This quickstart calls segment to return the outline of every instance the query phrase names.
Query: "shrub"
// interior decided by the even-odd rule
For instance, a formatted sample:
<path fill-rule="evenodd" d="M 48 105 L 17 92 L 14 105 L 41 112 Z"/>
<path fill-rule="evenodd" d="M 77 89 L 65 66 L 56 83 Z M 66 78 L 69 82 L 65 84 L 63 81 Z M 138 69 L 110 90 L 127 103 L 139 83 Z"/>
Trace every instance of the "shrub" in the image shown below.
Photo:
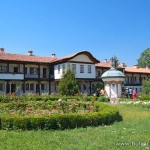
<path fill-rule="evenodd" d="M 97 101 L 102 102 L 109 102 L 111 100 L 109 98 L 104 96 L 101 96 L 97 98 Z"/>
<path fill-rule="evenodd" d="M 114 122 L 115 121 L 119 121 L 121 120 L 121 116 L 119 115 L 119 111 L 116 107 L 112 107 L 112 106 L 106 104 L 100 103 L 97 100 L 94 104 L 94 108 L 95 112 L 83 114 L 70 113 L 60 114 L 53 114 L 49 116 L 29 116 L 9 115 L 1 115 L 0 118 L 0 123 L 1 129 L 9 130 L 16 129 L 28 130 L 35 129 L 33 130 L 42 129 L 48 130 L 51 129 L 65 129 L 79 127 L 95 126 L 99 125 L 110 124 Z"/>

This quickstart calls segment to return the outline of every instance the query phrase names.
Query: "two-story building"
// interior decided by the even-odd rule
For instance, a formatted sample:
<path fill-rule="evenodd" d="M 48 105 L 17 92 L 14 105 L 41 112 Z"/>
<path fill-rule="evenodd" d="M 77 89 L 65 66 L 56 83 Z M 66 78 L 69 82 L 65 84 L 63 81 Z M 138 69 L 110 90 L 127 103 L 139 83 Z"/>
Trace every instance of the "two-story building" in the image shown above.
<path fill-rule="evenodd" d="M 76 79 L 80 82 L 80 93 L 86 93 L 91 94 L 95 91 L 92 91 L 92 86 L 98 84 L 96 83 L 102 82 L 101 75 L 111 67 L 111 61 L 101 62 L 94 57 L 90 52 L 84 51 L 79 52 L 62 58 L 56 58 L 55 53 L 48 57 L 41 56 L 37 56 L 33 55 L 33 51 L 30 50 L 26 55 L 18 54 L 14 54 L 6 53 L 3 48 L 0 48 L 0 91 L 4 93 L 11 93 L 16 92 L 16 94 L 35 93 L 43 94 L 47 94 L 56 93 L 58 84 L 64 73 L 67 68 L 69 68 L 74 71 L 75 71 L 76 75 Z M 137 68 L 137 66 L 131 67 L 127 67 L 123 65 L 119 69 L 124 72 L 126 77 L 124 85 L 127 87 L 137 88 L 138 93 L 141 90 L 142 80 L 146 78 L 150 78 L 150 69 L 142 68 Z"/>

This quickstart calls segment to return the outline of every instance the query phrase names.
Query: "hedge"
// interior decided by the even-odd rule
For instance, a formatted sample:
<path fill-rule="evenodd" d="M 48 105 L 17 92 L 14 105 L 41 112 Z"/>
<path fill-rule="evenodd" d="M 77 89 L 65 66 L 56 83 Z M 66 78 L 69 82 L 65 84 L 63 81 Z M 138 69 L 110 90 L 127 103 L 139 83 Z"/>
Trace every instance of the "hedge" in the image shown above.
<path fill-rule="evenodd" d="M 119 114 L 119 112 L 118 108 L 105 104 L 103 104 L 99 102 L 95 102 L 94 104 L 94 108 L 95 112 L 84 114 L 69 113 L 65 114 L 53 114 L 49 116 L 28 116 L 8 115 L 1 115 L 0 118 L 0 129 L 7 130 L 14 130 L 18 129 L 25 130 L 39 130 L 37 129 L 44 130 L 63 129 L 68 129 L 80 127 L 94 126 L 110 124 L 114 122 L 114 121 L 118 121 L 122 120 L 122 118 Z"/>

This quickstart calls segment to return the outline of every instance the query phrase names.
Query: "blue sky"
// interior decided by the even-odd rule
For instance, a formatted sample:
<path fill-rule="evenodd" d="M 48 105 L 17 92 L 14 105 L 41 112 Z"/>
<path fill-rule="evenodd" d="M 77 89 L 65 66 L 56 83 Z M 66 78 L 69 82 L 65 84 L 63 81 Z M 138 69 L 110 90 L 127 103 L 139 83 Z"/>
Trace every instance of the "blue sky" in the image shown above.
<path fill-rule="evenodd" d="M 84 50 L 91 52 L 93 56 L 102 61 L 107 58 L 108 59 L 115 55 L 120 60 L 118 61 L 123 62 L 129 66 L 136 64 L 138 59 L 143 51 L 149 47 L 150 41 L 150 0 L 0 0 L 0 47 L 5 47 L 5 52 L 12 53 L 27 54 L 27 50 L 33 50 L 34 55 L 49 56 L 54 52 L 58 58 Z"/>

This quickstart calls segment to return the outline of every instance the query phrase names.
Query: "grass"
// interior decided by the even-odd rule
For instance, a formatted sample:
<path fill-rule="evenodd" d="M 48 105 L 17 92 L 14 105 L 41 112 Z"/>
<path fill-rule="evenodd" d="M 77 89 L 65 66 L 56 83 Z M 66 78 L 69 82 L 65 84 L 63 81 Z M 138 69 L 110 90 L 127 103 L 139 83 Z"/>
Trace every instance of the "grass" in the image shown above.
<path fill-rule="evenodd" d="M 106 126 L 92 127 L 75 129 L 71 130 L 57 131 L 8 131 L 0 130 L 0 150 L 124 150 L 128 149 L 131 150 L 150 149 L 150 110 L 138 107 L 132 106 L 123 105 L 119 105 L 120 112 L 123 117 L 123 122 L 116 122 L 110 126 Z"/>

